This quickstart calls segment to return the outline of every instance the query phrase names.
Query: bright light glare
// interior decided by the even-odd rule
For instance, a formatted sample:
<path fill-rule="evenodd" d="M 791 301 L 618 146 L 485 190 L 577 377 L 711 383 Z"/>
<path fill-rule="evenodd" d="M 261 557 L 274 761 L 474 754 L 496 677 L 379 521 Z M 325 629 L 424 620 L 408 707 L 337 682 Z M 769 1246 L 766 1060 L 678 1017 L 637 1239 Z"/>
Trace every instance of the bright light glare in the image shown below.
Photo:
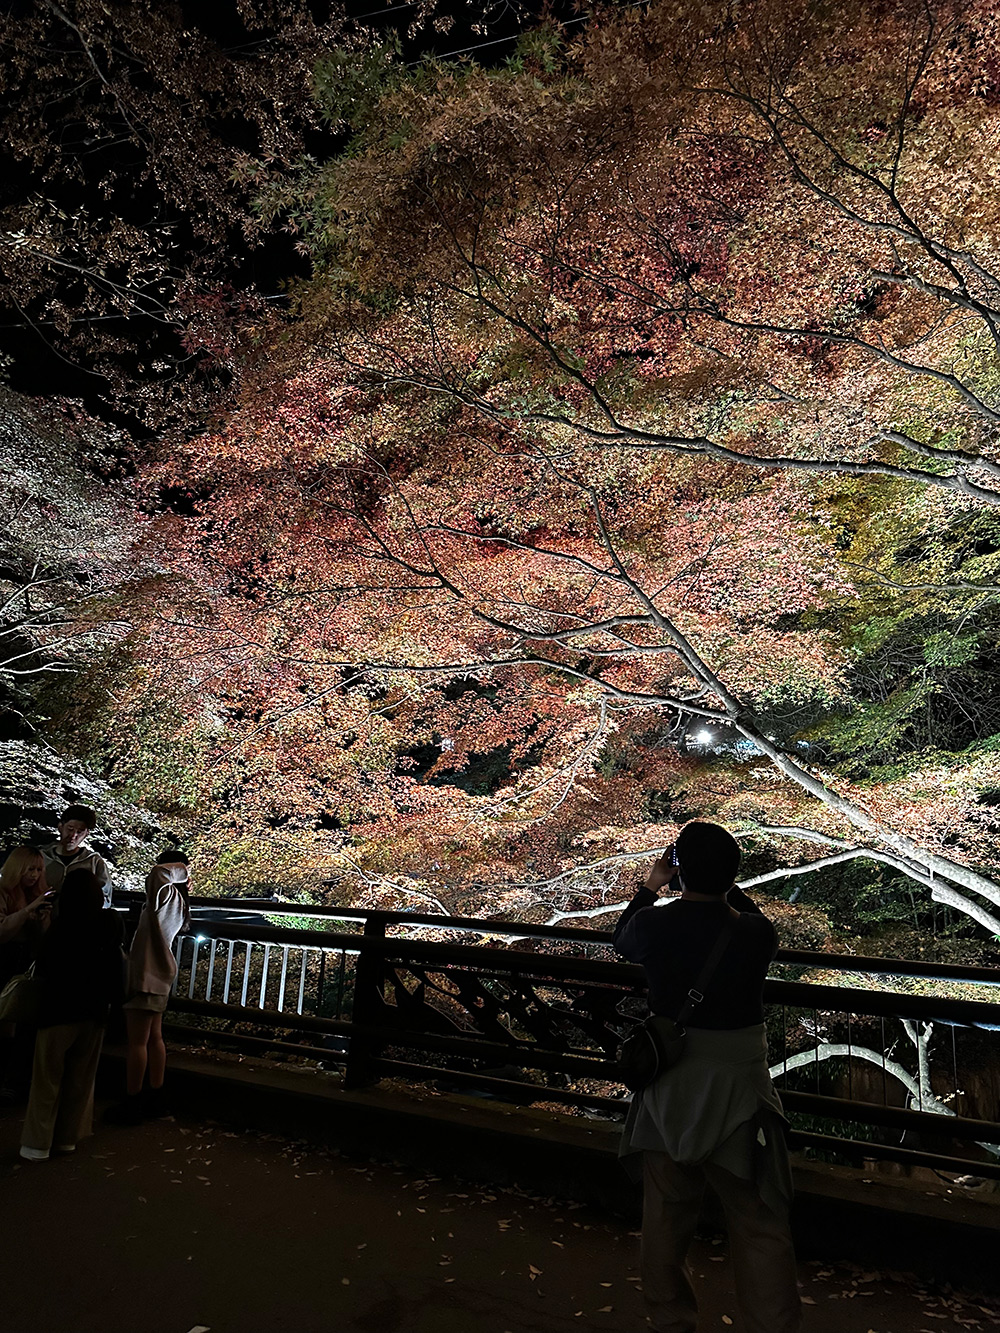
<path fill-rule="evenodd" d="M 702 730 L 697 734 L 696 739 L 698 743 L 705 744 L 709 744 L 713 742 L 714 738 L 713 734 L 706 730 Z"/>

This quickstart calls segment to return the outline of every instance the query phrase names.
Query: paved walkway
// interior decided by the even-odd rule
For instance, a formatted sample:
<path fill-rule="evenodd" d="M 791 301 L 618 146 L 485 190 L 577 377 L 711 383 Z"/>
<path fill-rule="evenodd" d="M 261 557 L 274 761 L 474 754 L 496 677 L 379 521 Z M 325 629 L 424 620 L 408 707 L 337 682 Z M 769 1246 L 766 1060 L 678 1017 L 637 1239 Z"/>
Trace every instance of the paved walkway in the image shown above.
<path fill-rule="evenodd" d="M 613 1218 L 579 1207 L 420 1176 L 412 1171 L 354 1161 L 274 1137 L 238 1134 L 217 1126 L 169 1120 L 126 1129 L 103 1128 L 73 1156 L 32 1164 L 16 1157 L 20 1117 L 9 1112 L 0 1119 L 0 1333 L 566 1333 L 583 1328 L 624 1333 L 644 1328 L 638 1284 L 638 1237 Z M 802 1276 L 808 1307 L 804 1333 L 929 1333 L 1000 1328 L 997 1306 L 955 1293 L 932 1292 L 902 1275 L 803 1264 Z M 699 1241 L 693 1258 L 704 1315 L 699 1333 L 739 1332 L 724 1245 Z"/>

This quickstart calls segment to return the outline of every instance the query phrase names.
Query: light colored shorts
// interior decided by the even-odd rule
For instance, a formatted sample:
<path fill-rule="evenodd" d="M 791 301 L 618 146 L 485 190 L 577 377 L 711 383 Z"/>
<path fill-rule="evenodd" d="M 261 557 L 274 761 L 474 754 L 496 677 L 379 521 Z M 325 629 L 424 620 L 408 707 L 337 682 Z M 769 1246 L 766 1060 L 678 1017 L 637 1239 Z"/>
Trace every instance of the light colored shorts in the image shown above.
<path fill-rule="evenodd" d="M 148 992 L 137 992 L 126 1001 L 123 1006 L 123 1010 L 142 1011 L 156 1013 L 164 1013 L 167 1007 L 168 996 L 164 994 L 156 994 Z"/>

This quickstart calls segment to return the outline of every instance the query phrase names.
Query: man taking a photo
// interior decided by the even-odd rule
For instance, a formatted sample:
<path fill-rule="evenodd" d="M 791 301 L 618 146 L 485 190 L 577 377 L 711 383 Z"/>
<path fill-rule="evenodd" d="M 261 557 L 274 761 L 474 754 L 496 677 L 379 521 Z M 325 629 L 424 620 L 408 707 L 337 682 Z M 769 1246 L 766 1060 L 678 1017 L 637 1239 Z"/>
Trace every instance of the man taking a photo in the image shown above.
<path fill-rule="evenodd" d="M 726 1214 L 737 1297 L 746 1333 L 799 1333 L 801 1310 L 788 1216 L 792 1190 L 780 1102 L 769 1078 L 762 995 L 764 981 L 778 944 L 773 925 L 734 883 L 741 857 L 737 842 L 722 826 L 696 821 L 684 826 L 673 849 L 657 860 L 615 927 L 614 946 L 621 956 L 644 967 L 648 979 L 650 1012 L 676 1020 L 724 930 L 731 929 L 728 942 L 687 1022 L 683 1055 L 633 1098 L 624 1133 L 622 1155 L 642 1152 L 644 1189 L 641 1280 L 651 1326 L 658 1333 L 696 1333 L 697 1307 L 686 1264 L 706 1182 L 718 1193 Z M 662 890 L 677 893 L 681 895 L 653 910 Z"/>

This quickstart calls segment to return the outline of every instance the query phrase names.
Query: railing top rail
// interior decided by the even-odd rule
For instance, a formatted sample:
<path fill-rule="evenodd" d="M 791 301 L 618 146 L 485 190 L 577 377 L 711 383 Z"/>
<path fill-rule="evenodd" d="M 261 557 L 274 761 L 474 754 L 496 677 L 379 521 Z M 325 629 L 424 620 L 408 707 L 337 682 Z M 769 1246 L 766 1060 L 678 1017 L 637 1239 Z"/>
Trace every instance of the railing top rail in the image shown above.
<path fill-rule="evenodd" d="M 636 990 L 644 989 L 643 969 L 631 963 L 581 958 L 577 956 L 538 954 L 528 951 L 389 937 L 379 934 L 351 934 L 274 926 L 207 920 L 197 924 L 197 937 L 249 943 L 255 942 L 371 954 L 399 962 L 461 967 L 588 985 L 617 985 Z M 916 995 L 884 990 L 872 991 L 849 987 L 767 979 L 764 995 L 765 1003 L 859 1015 L 919 1018 L 988 1029 L 1000 1027 L 1000 1007 L 991 1002 Z"/>
<path fill-rule="evenodd" d="M 904 960 L 872 956 L 835 954 L 822 951 L 779 949 L 775 962 L 781 964 L 799 966 L 835 971 L 898 977 L 946 980 L 954 982 L 1000 986 L 1000 968 L 935 963 L 918 960 Z"/>
<path fill-rule="evenodd" d="M 611 945 L 611 932 L 503 920 L 460 917 L 295 903 L 266 899 L 244 899 L 191 896 L 191 906 L 265 915 L 294 916 L 324 920 L 390 926 L 428 926 L 444 930 L 521 939 L 533 938 L 592 944 Z M 867 956 L 835 954 L 822 951 L 779 949 L 775 962 L 780 965 L 808 967 L 831 971 L 892 977 L 949 981 L 960 983 L 1000 986 L 1000 968 L 959 965 Z M 117 892 L 116 901 L 142 901 L 142 894 Z M 200 920 L 199 929 L 209 922 Z"/>
<path fill-rule="evenodd" d="M 346 922 L 351 921 L 381 923 L 386 926 L 399 925 L 427 926 L 459 932 L 522 937 L 534 937 L 610 945 L 612 933 L 573 927 L 552 926 L 488 918 L 479 918 L 393 911 L 290 902 L 282 900 L 243 898 L 221 898 L 191 895 L 190 906 L 274 915 L 287 915 Z M 127 891 L 115 891 L 115 902 L 142 902 L 143 894 Z"/>
<path fill-rule="evenodd" d="M 190 938 L 211 939 L 248 943 L 288 944 L 311 948 L 372 954 L 392 959 L 479 967 L 484 971 L 510 971 L 543 977 L 580 979 L 581 984 L 602 982 L 645 988 L 645 979 L 641 968 L 628 962 L 582 958 L 576 955 L 549 955 L 523 950 L 388 937 L 377 934 L 350 933 L 259 925 L 238 921 L 201 920 L 194 923 Z"/>
<path fill-rule="evenodd" d="M 764 989 L 765 1004 L 780 1004 L 795 1008 L 834 1013 L 848 1013 L 865 1017 L 913 1018 L 987 1030 L 1000 1030 L 1000 1007 L 994 1002 L 916 995 L 904 992 L 880 990 L 873 991 L 843 986 L 767 979 Z"/>

